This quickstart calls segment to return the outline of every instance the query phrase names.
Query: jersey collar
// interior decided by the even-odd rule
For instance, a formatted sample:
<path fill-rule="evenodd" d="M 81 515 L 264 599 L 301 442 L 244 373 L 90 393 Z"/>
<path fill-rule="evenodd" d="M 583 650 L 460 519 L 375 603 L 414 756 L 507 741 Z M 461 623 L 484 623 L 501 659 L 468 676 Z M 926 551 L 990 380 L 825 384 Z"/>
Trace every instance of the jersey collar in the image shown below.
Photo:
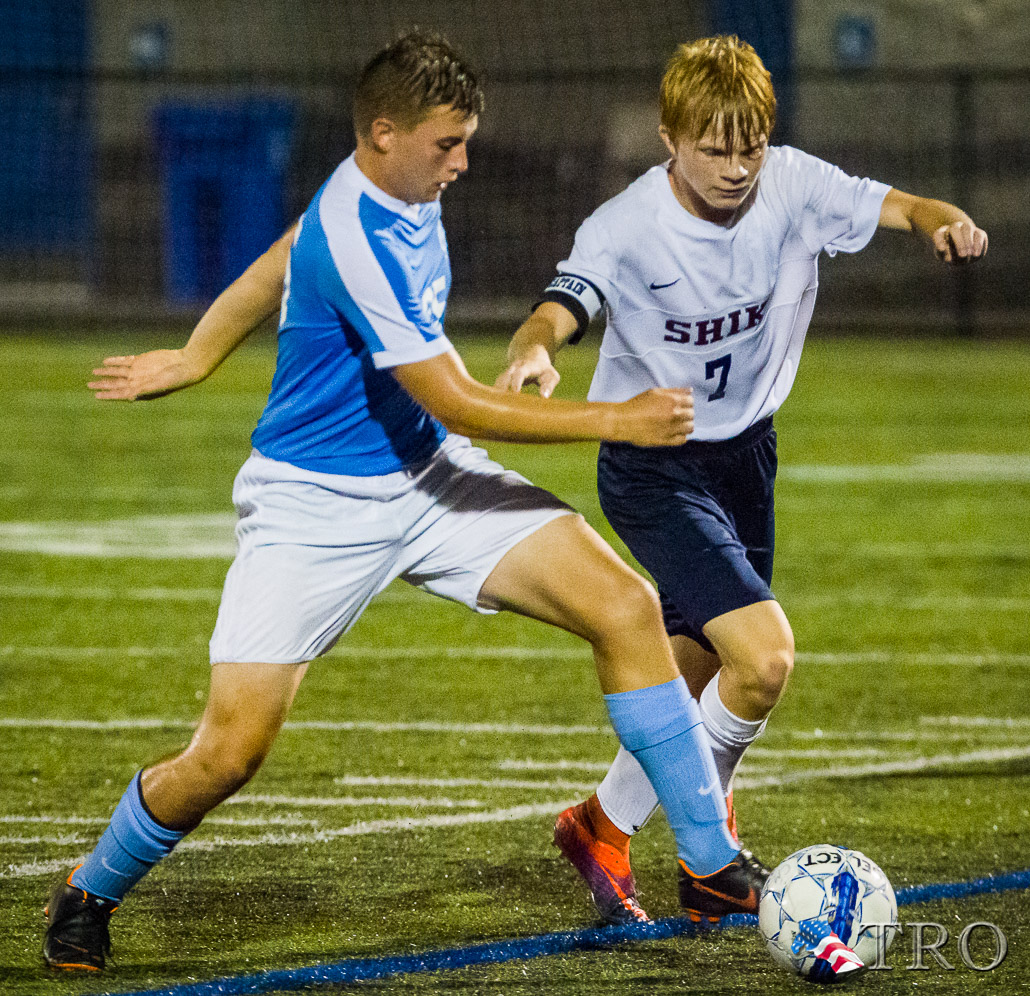
<path fill-rule="evenodd" d="M 377 203 L 391 212 L 417 223 L 424 219 L 423 204 L 407 202 L 394 197 L 383 190 L 365 175 L 356 163 L 355 153 L 353 153 L 339 166 L 344 178 Z"/>

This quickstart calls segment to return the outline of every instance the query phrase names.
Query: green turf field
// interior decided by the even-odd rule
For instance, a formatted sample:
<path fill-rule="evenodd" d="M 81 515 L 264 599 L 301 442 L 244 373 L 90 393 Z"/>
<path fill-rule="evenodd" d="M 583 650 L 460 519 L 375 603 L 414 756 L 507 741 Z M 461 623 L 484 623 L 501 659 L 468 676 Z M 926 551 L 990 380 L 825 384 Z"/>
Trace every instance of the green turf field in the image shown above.
<path fill-rule="evenodd" d="M 54 880 L 89 849 L 136 768 L 182 746 L 201 710 L 207 681 L 206 647 L 232 547 L 230 489 L 272 374 L 271 336 L 242 350 L 204 386 L 156 402 L 102 406 L 82 386 L 93 363 L 108 352 L 139 351 L 138 336 L 78 344 L 23 335 L 0 340 L 5 384 L 0 459 L 0 990 L 21 995 L 115 992 L 351 958 L 395 955 L 579 928 L 594 923 L 586 892 L 549 845 L 552 815 L 590 792 L 615 750 L 585 647 L 565 634 L 506 615 L 483 617 L 398 585 L 389 589 L 331 654 L 311 666 L 288 726 L 264 768 L 240 796 L 219 810 L 139 887 L 113 921 L 115 969 L 102 979 L 52 978 L 40 966 L 41 907 Z M 1030 347 L 872 339 L 828 342 L 812 337 L 792 396 L 778 420 L 781 462 L 776 590 L 794 625 L 799 659 L 788 692 L 741 772 L 736 801 L 746 842 L 771 864 L 809 842 L 847 843 L 879 861 L 897 888 L 1030 868 L 1030 441 Z M 372 992 L 547 994 L 812 991 L 772 966 L 755 931 L 737 931 L 359 985 Z M 1017 992 L 1030 978 L 1030 918 L 1025 891 L 903 908 L 901 922 L 996 922 L 1008 936 L 1009 957 L 991 974 L 963 968 L 953 941 L 943 950 L 957 970 L 906 971 L 912 950 L 907 935 L 890 952 L 891 972 L 868 974 L 850 987 L 862 992 Z M 608 536 L 592 486 L 595 447 L 492 446 L 491 454 L 574 503 Z M 659 817 L 633 843 L 642 903 L 657 918 L 677 915 L 671 834 Z M 503 361 L 501 339 L 467 339 L 460 344 L 473 373 L 491 381 Z M 583 396 L 593 357 L 584 347 L 562 355 L 564 395 Z"/>

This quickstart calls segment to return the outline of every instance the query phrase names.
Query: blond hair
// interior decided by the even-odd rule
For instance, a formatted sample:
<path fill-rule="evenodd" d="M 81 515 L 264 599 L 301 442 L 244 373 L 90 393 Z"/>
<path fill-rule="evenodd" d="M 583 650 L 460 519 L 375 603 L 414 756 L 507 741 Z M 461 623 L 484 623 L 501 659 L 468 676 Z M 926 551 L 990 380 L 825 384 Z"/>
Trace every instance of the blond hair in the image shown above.
<path fill-rule="evenodd" d="M 769 137 L 775 123 L 776 103 L 770 75 L 753 47 L 736 36 L 723 35 L 704 38 L 679 46 L 668 63 L 662 80 L 660 94 L 661 123 L 674 142 L 683 137 L 699 141 L 713 127 L 722 135 L 728 148 L 738 145 L 754 146 L 762 135 Z"/>

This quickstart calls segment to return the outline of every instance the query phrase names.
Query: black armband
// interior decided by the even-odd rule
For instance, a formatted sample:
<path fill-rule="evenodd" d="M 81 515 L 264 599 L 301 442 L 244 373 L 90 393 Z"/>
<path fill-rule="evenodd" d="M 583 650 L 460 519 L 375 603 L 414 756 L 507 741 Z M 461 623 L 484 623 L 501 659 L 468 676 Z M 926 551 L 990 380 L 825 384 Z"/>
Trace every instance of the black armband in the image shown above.
<path fill-rule="evenodd" d="M 546 301 L 552 301 L 565 307 L 576 319 L 577 329 L 567 342 L 574 345 L 582 339 L 592 318 L 600 311 L 604 304 L 604 296 L 594 284 L 584 278 L 568 274 L 559 274 L 548 286 L 540 300 L 533 305 L 533 310 Z"/>

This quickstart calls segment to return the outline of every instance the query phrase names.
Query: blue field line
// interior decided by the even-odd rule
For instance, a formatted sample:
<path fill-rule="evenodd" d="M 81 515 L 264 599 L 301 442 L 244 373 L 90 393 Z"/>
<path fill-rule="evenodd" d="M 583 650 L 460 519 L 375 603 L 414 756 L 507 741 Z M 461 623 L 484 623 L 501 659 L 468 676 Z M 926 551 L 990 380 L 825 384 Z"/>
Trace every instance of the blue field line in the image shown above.
<path fill-rule="evenodd" d="M 407 955 L 357 959 L 286 970 L 269 971 L 159 989 L 138 990 L 108 996 L 241 996 L 279 991 L 295 991 L 326 985 L 338 985 L 404 974 L 421 973 L 522 960 L 583 950 L 606 949 L 618 944 L 696 936 L 699 932 L 757 926 L 758 916 L 738 914 L 725 917 L 716 924 L 696 924 L 685 918 L 664 918 L 653 923 L 583 929 Z M 896 892 L 899 906 L 1030 888 L 1030 869 L 965 881 L 904 888 Z"/>

